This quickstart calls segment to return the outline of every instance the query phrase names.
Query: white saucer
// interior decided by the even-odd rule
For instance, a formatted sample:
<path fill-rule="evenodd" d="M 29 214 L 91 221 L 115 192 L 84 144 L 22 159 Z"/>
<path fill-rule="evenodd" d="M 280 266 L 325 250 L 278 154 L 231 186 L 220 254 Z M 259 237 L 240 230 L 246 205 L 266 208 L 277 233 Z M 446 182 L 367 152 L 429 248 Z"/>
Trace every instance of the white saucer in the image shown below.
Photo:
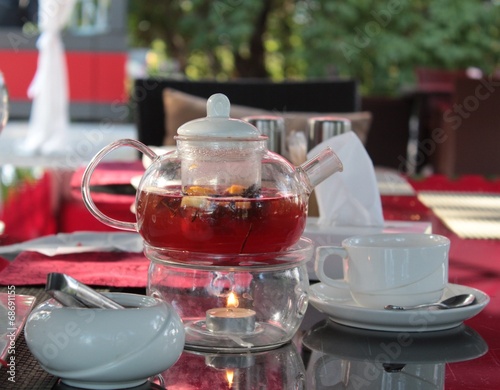
<path fill-rule="evenodd" d="M 353 301 L 347 290 L 328 286 L 322 283 L 318 283 L 311 286 L 310 291 L 310 302 L 318 310 L 326 314 L 335 322 L 352 327 L 375 330 L 390 331 L 423 332 L 449 329 L 458 326 L 464 321 L 478 314 L 489 302 L 489 296 L 480 290 L 456 284 L 448 284 L 443 295 L 443 299 L 459 294 L 472 293 L 476 296 L 476 303 L 467 307 L 444 310 L 433 310 L 391 311 L 380 309 L 363 308 Z"/>

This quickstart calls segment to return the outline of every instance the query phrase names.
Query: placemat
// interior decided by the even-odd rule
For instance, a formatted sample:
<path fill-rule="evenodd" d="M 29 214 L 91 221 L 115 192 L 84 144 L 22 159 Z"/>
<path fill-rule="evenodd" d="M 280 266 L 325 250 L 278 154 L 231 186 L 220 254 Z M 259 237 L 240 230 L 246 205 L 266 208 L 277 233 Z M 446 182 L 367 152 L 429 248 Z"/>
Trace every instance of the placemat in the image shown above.
<path fill-rule="evenodd" d="M 461 238 L 466 239 L 500 239 L 500 194 L 460 192 L 422 191 L 418 193 L 418 199 L 435 213 L 442 221 L 446 226 Z"/>
<path fill-rule="evenodd" d="M 30 313 L 36 302 L 36 298 L 33 296 L 16 293 L 15 286 L 9 286 L 6 292 L 0 292 L 0 363 L 3 369 L 10 369 L 9 364 L 15 364 L 15 345 L 19 336 Z"/>
<path fill-rule="evenodd" d="M 5 390 L 16 389 L 45 390 L 51 390 L 57 385 L 58 379 L 44 371 L 35 359 L 29 350 L 25 342 L 23 332 L 17 340 L 15 350 L 15 375 L 13 379 L 11 374 L 4 367 L 0 371 L 0 388 Z M 34 296 L 37 304 L 49 298 L 43 289 L 26 287 L 27 288 L 16 288 L 16 294 L 20 294 Z M 0 287 L 0 291 L 6 292 L 8 289 Z"/>
<path fill-rule="evenodd" d="M 7 267 L 0 272 L 0 285 L 13 285 L 17 286 L 38 285 L 45 285 L 48 273 L 55 272 L 64 273 L 69 275 L 83 283 L 96 286 L 127 287 L 145 287 L 147 283 L 147 274 L 150 262 L 142 253 L 116 252 L 94 252 L 59 255 L 50 257 L 36 252 L 26 251 L 20 253 Z"/>

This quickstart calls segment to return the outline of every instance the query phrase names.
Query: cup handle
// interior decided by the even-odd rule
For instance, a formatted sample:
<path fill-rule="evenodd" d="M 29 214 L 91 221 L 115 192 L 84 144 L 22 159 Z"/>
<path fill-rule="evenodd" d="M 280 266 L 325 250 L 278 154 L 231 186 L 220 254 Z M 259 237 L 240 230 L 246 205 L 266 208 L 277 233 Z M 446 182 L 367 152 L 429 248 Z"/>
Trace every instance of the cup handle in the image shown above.
<path fill-rule="evenodd" d="M 345 274 L 342 279 L 334 279 L 327 276 L 324 271 L 324 265 L 326 258 L 330 255 L 335 255 L 339 256 L 342 260 L 348 256 L 346 251 L 343 247 L 327 246 L 321 246 L 316 248 L 316 252 L 314 268 L 316 274 L 319 280 L 327 285 L 338 288 L 348 289 L 347 283 L 345 280 Z"/>

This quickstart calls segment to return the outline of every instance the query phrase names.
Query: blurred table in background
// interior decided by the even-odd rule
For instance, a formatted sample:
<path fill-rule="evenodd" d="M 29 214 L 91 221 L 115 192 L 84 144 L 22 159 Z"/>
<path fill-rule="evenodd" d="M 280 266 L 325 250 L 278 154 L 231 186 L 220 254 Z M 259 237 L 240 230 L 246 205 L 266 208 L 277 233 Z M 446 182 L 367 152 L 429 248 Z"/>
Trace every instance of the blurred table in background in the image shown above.
<path fill-rule="evenodd" d="M 46 235 L 57 233 L 57 221 L 56 212 L 58 195 L 54 188 L 54 176 L 49 170 L 41 168 L 18 168 L 12 165 L 2 165 L 0 169 L 0 220 L 4 225 L 4 230 L 0 234 L 0 246 L 23 241 Z"/>
<path fill-rule="evenodd" d="M 140 160 L 133 162 L 102 162 L 95 170 L 90 182 L 92 198 L 98 209 L 111 218 L 129 222 L 135 222 L 135 215 L 131 209 L 135 202 L 136 191 L 131 182 L 134 177 L 140 176 L 145 172 Z M 86 167 L 82 167 L 74 172 L 70 181 L 70 195 L 61 203 L 59 219 L 61 232 L 72 232 L 85 230 L 94 231 L 116 231 L 116 229 L 99 222 L 88 210 L 83 202 L 81 191 L 81 180 Z"/>

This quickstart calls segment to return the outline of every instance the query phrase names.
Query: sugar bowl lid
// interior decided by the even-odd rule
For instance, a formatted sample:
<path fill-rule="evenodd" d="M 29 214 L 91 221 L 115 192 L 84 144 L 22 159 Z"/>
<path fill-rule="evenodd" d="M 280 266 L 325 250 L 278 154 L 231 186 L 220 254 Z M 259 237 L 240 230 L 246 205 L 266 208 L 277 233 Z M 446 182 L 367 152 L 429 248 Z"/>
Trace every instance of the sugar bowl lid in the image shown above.
<path fill-rule="evenodd" d="M 247 122 L 238 119 L 230 118 L 230 102 L 226 95 L 218 93 L 211 96 L 207 101 L 207 117 L 197 119 L 190 121 L 179 127 L 176 133 L 180 136 L 191 137 L 214 137 L 246 139 L 252 139 L 260 137 L 261 135 L 258 129 Z"/>

